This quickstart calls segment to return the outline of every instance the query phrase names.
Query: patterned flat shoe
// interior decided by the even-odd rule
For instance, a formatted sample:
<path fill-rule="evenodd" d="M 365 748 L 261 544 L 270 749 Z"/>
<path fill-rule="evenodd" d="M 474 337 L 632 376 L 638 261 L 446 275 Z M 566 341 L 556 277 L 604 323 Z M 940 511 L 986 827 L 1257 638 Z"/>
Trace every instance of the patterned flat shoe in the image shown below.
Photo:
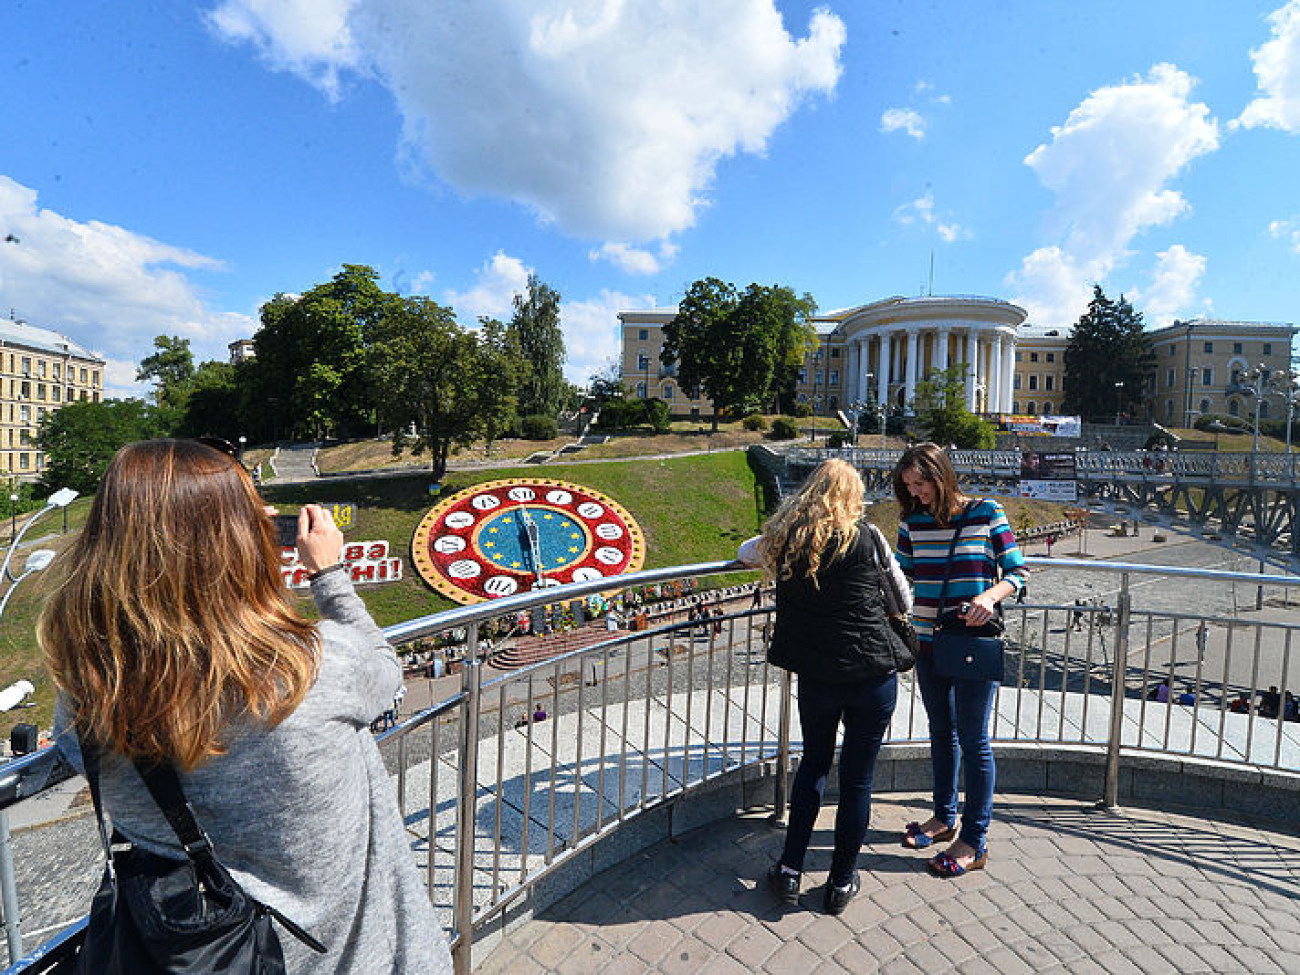
<path fill-rule="evenodd" d="M 949 852 L 942 853 L 928 861 L 928 866 L 933 873 L 940 877 L 948 879 L 961 876 L 971 871 L 982 869 L 986 866 L 988 855 L 987 845 L 976 853 L 975 859 L 965 866 L 961 865 L 955 857 Z"/>
<path fill-rule="evenodd" d="M 913 849 L 924 849 L 936 842 L 944 842 L 954 839 L 956 835 L 956 825 L 947 827 L 935 835 L 926 834 L 918 822 L 909 822 L 906 827 L 901 841 L 903 846 Z"/>

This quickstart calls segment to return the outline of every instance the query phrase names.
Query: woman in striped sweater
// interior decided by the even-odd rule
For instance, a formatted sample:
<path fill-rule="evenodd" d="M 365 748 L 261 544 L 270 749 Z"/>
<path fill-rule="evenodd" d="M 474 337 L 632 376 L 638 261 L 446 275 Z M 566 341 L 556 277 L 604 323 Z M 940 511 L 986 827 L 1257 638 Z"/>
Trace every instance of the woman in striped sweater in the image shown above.
<path fill-rule="evenodd" d="M 893 471 L 893 487 L 901 509 L 897 550 L 898 562 L 914 586 L 914 621 L 921 642 L 916 667 L 917 681 L 929 721 L 934 782 L 934 814 L 926 823 L 908 823 L 902 844 L 918 849 L 955 838 L 951 846 L 928 863 L 939 876 L 952 877 L 985 866 L 995 780 L 994 760 L 989 738 L 989 723 L 997 682 L 978 680 L 953 680 L 934 673 L 930 645 L 946 576 L 948 583 L 944 606 L 967 605 L 964 619 L 969 626 L 981 626 L 995 616 L 997 603 L 1024 587 L 1028 573 L 1001 504 L 991 499 L 971 500 L 960 491 L 952 464 L 942 447 L 926 442 L 907 449 Z M 956 825 L 958 800 L 957 771 L 964 757 L 966 798 L 959 832 Z M 950 562 L 948 554 L 956 532 L 960 534 Z"/>

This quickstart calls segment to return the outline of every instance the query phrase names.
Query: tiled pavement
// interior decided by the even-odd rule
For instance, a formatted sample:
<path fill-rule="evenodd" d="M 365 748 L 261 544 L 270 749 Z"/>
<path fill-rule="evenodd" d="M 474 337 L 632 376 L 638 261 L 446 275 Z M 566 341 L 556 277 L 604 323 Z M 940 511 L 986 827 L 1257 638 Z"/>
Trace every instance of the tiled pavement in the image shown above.
<path fill-rule="evenodd" d="M 1300 973 L 1300 834 L 1195 816 L 1195 811 L 1165 812 L 1133 808 L 1107 813 L 1075 800 L 1014 796 L 998 797 L 987 869 L 951 881 L 934 878 L 924 868 L 925 853 L 902 849 L 896 837 L 907 820 L 927 818 L 923 796 L 878 796 L 867 845 L 860 859 L 863 890 L 839 919 L 822 913 L 822 888 L 830 854 L 833 806 L 824 807 L 812 842 L 802 898 L 794 907 L 777 903 L 762 885 L 762 874 L 779 853 L 783 834 L 759 815 L 738 816 L 657 845 L 593 879 L 541 916 L 514 929 L 474 968 L 477 973 L 650 973 L 706 975 L 741 973 L 1002 973 Z"/>

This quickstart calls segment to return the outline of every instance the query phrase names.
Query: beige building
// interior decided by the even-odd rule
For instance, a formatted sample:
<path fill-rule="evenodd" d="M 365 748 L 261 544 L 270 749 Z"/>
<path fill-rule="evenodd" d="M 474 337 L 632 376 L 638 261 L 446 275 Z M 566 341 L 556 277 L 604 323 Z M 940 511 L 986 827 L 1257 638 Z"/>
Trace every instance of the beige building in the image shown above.
<path fill-rule="evenodd" d="M 976 413 L 1046 415 L 1064 412 L 1066 330 L 1035 328 L 1020 307 L 997 299 L 968 296 L 935 296 L 915 298 L 892 298 L 813 318 L 820 345 L 800 369 L 795 396 L 823 416 L 859 403 L 868 408 L 903 406 L 914 398 L 916 385 L 930 370 L 961 362 L 977 363 L 967 376 L 967 406 Z M 1151 331 L 1157 364 L 1150 418 L 1167 425 L 1190 426 L 1201 413 L 1222 413 L 1254 420 L 1254 400 L 1246 373 L 1259 364 L 1280 374 L 1290 368 L 1292 339 L 1298 330 L 1289 324 L 1198 319 Z M 623 384 L 628 397 L 657 397 L 668 403 L 674 416 L 710 416 L 711 402 L 680 388 L 675 369 L 659 362 L 664 326 L 676 315 L 676 307 L 621 312 Z M 1260 419 L 1284 416 L 1284 402 L 1268 393 L 1260 405 Z"/>
<path fill-rule="evenodd" d="M 31 326 L 21 321 L 0 321 L 0 475 L 34 479 L 44 468 L 44 458 L 35 443 L 38 424 L 46 414 L 74 401 L 101 401 L 105 361 L 59 333 Z"/>
<path fill-rule="evenodd" d="M 1226 414 L 1253 422 L 1255 411 L 1255 381 L 1246 375 L 1261 365 L 1273 376 L 1284 376 L 1291 367 L 1291 346 L 1297 329 L 1290 324 L 1234 321 L 1214 319 L 1195 319 L 1174 324 L 1151 332 L 1156 356 L 1156 374 L 1152 404 L 1153 420 L 1175 426 L 1191 426 L 1202 414 Z M 1258 408 L 1260 420 L 1285 417 L 1285 402 L 1266 387 Z"/>

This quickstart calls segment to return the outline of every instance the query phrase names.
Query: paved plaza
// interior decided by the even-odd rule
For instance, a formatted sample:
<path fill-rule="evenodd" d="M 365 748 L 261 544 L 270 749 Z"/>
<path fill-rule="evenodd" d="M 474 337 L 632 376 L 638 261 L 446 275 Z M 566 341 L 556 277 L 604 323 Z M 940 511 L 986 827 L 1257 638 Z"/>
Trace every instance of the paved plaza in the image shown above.
<path fill-rule="evenodd" d="M 953 880 L 935 878 L 924 868 L 925 853 L 901 848 L 897 836 L 907 821 L 927 818 L 924 796 L 878 796 L 861 865 L 862 891 L 839 918 L 822 913 L 822 896 L 832 840 L 833 807 L 824 808 L 812 841 L 800 902 L 792 907 L 777 902 L 763 886 L 763 872 L 779 856 L 783 834 L 762 815 L 741 815 L 659 844 L 594 878 L 539 917 L 510 931 L 474 968 L 485 975 L 516 973 L 689 973 L 693 975 L 880 973 L 911 975 L 942 973 L 1300 973 L 1300 837 L 1266 826 L 1201 818 L 1193 810 L 1101 812 L 1077 800 L 1001 795 L 995 807 L 988 869 Z"/>

